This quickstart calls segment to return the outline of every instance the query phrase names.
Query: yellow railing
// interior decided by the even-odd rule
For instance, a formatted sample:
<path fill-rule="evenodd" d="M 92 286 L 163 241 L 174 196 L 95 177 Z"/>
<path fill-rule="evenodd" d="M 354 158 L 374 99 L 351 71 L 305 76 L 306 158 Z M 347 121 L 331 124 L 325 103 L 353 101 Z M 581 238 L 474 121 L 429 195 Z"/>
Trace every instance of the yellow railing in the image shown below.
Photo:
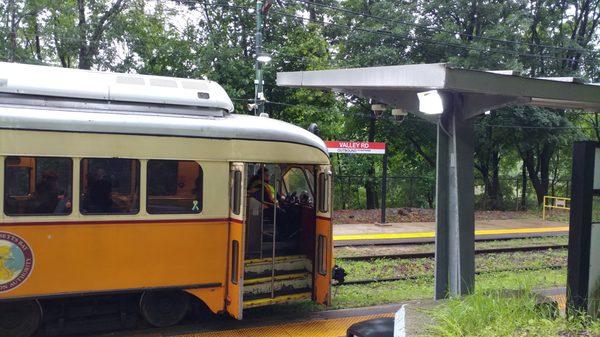
<path fill-rule="evenodd" d="M 546 220 L 546 209 L 555 209 L 570 210 L 570 204 L 571 198 L 562 197 L 548 196 L 544 196 L 543 203 L 543 220 Z"/>

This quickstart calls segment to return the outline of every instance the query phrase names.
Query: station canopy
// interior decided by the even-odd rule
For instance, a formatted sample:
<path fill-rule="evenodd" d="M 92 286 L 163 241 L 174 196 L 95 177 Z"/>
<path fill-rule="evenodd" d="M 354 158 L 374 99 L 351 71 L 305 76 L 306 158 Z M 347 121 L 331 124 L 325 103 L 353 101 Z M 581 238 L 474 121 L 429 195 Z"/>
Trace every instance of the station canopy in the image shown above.
<path fill-rule="evenodd" d="M 464 106 L 469 106 L 469 117 L 489 110 L 507 105 L 531 105 L 555 108 L 577 108 L 592 112 L 600 112 L 600 86 L 592 84 L 584 84 L 580 79 L 567 77 L 555 78 L 528 78 L 517 75 L 512 71 L 483 71 L 460 69 L 444 63 L 439 64 L 422 64 L 313 71 L 281 72 L 277 74 L 277 82 L 278 86 L 328 89 L 373 100 L 419 114 L 419 100 L 416 93 L 433 90 L 450 93 L 461 93 Z M 429 116 L 422 116 L 428 119 L 433 119 Z"/>
<path fill-rule="evenodd" d="M 586 84 L 578 78 L 525 78 L 512 71 L 483 71 L 459 69 L 447 64 L 416 64 L 409 65 L 293 72 L 282 72 L 277 74 L 278 86 L 323 89 L 329 89 L 346 94 L 371 99 L 373 103 L 383 103 L 397 110 L 392 110 L 392 114 L 415 113 L 422 118 L 437 123 L 436 193 L 436 248 L 435 299 L 471 293 L 474 289 L 475 276 L 474 239 L 474 118 L 490 110 L 510 105 L 528 105 L 553 108 L 580 109 L 591 112 L 600 112 L 600 85 Z"/>

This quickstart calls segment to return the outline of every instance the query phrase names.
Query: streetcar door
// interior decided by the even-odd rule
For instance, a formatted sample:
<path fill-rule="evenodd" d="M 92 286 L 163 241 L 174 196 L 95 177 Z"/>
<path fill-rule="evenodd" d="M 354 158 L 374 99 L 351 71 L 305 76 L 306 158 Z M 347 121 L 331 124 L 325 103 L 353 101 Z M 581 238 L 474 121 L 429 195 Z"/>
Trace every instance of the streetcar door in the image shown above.
<path fill-rule="evenodd" d="M 231 163 L 230 170 L 230 200 L 229 223 L 228 272 L 226 306 L 227 312 L 233 317 L 237 319 L 242 319 L 243 299 L 244 250 L 245 222 L 244 220 L 245 198 L 245 167 L 243 163 Z"/>
<path fill-rule="evenodd" d="M 332 233 L 333 235 L 331 215 L 332 214 L 331 199 L 331 192 L 332 180 L 331 165 L 318 166 L 317 172 L 316 205 L 317 214 L 315 242 L 314 284 L 314 290 L 313 295 L 316 302 L 321 304 L 330 305 L 331 301 L 331 278 L 333 257 L 332 252 Z"/>

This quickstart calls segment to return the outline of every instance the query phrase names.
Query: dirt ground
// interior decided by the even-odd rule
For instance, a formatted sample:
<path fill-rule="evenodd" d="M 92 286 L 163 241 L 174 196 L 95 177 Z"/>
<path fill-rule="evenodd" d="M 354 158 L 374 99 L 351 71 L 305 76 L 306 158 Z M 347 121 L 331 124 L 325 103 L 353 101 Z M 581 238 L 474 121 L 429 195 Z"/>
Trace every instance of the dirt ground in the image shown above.
<path fill-rule="evenodd" d="M 434 209 L 408 208 L 391 208 L 386 211 L 386 218 L 387 222 L 431 222 L 435 221 Z M 335 224 L 347 224 L 374 223 L 380 221 L 381 213 L 381 209 L 375 209 L 371 210 L 340 210 L 334 211 L 333 218 Z M 476 220 L 500 220 L 513 219 L 532 218 L 533 214 L 526 212 L 504 211 L 477 211 L 475 215 Z"/>

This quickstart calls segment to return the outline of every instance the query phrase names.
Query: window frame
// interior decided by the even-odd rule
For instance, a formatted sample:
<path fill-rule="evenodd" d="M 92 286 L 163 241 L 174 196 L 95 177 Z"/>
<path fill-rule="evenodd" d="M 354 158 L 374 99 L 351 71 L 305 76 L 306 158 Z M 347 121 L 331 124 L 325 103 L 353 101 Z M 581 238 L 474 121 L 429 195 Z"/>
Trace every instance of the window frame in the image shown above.
<path fill-rule="evenodd" d="M 325 172 L 319 172 L 318 177 L 318 209 L 320 213 L 329 213 L 329 201 L 328 203 L 329 195 L 328 191 L 329 179 L 330 181 L 328 174 Z"/>
<path fill-rule="evenodd" d="M 27 217 L 50 216 L 69 216 L 73 214 L 74 184 L 74 158 L 70 157 L 54 156 L 43 156 L 21 155 L 8 155 L 4 157 L 3 166 L 4 171 L 2 175 L 3 179 L 3 190 L 2 211 L 5 216 L 12 217 Z M 71 203 L 71 207 L 67 213 L 30 213 L 10 214 L 7 212 L 6 201 L 6 197 L 26 197 L 31 195 L 31 193 L 24 195 L 20 195 L 12 196 L 8 195 L 6 184 L 7 174 L 8 170 L 7 161 L 12 157 L 24 158 L 22 157 L 36 159 L 35 163 L 36 167 L 33 169 L 37 169 L 37 163 L 37 159 L 64 159 L 68 160 L 70 173 L 68 176 L 71 183 L 67 185 L 70 186 Z M 37 173 L 32 172 L 31 168 L 29 168 L 28 190 L 31 190 L 31 179 L 33 173 L 34 187 L 37 183 Z"/>
<path fill-rule="evenodd" d="M 232 182 L 233 186 L 232 187 L 231 206 L 231 210 L 234 215 L 240 215 L 241 211 L 241 207 L 242 177 L 242 171 L 236 169 L 232 171 Z"/>
<path fill-rule="evenodd" d="M 201 164 L 194 160 L 163 159 L 148 159 L 146 162 L 146 178 L 145 209 L 146 213 L 150 215 L 197 215 L 203 213 L 204 181 L 204 171 Z M 198 200 L 198 204 L 199 210 L 196 212 L 151 212 L 149 209 L 149 201 L 151 196 L 149 192 L 150 191 L 149 186 L 150 181 L 149 177 L 150 175 L 150 171 L 149 167 L 152 162 L 175 162 L 178 164 L 181 162 L 186 162 L 193 163 L 197 165 L 199 170 L 198 172 L 198 176 L 200 179 L 200 190 L 201 188 L 200 200 Z"/>
<path fill-rule="evenodd" d="M 286 194 L 290 193 L 289 187 L 287 185 L 285 180 L 285 176 L 291 171 L 294 169 L 300 169 L 304 177 L 310 193 L 313 198 L 315 197 L 315 193 L 314 186 L 311 186 L 311 180 L 309 177 L 310 170 L 304 167 L 296 165 L 295 165 L 288 167 L 282 175 L 281 177 L 283 187 L 285 190 Z M 312 176 L 314 177 L 314 173 Z"/>
<path fill-rule="evenodd" d="M 328 269 L 327 248 L 327 239 L 325 235 L 319 234 L 317 240 L 317 272 L 321 275 L 326 277 Z"/>
<path fill-rule="evenodd" d="M 231 255 L 232 258 L 231 263 L 231 282 L 236 285 L 238 284 L 239 276 L 239 260 L 240 248 L 240 244 L 238 240 L 232 240 L 231 243 L 232 254 Z"/>
<path fill-rule="evenodd" d="M 136 158 L 107 157 L 81 157 L 79 163 L 79 199 L 79 213 L 84 216 L 119 216 L 136 215 L 140 214 L 142 205 L 141 200 L 141 160 Z M 136 178 L 137 186 L 136 192 L 138 197 L 137 198 L 137 210 L 134 212 L 124 212 L 114 213 L 102 212 L 104 213 L 96 212 L 92 212 L 84 211 L 83 206 L 83 197 L 82 199 L 84 185 L 83 184 L 84 164 L 83 164 L 85 160 L 96 160 L 94 159 L 109 160 L 127 160 L 137 162 Z"/>

